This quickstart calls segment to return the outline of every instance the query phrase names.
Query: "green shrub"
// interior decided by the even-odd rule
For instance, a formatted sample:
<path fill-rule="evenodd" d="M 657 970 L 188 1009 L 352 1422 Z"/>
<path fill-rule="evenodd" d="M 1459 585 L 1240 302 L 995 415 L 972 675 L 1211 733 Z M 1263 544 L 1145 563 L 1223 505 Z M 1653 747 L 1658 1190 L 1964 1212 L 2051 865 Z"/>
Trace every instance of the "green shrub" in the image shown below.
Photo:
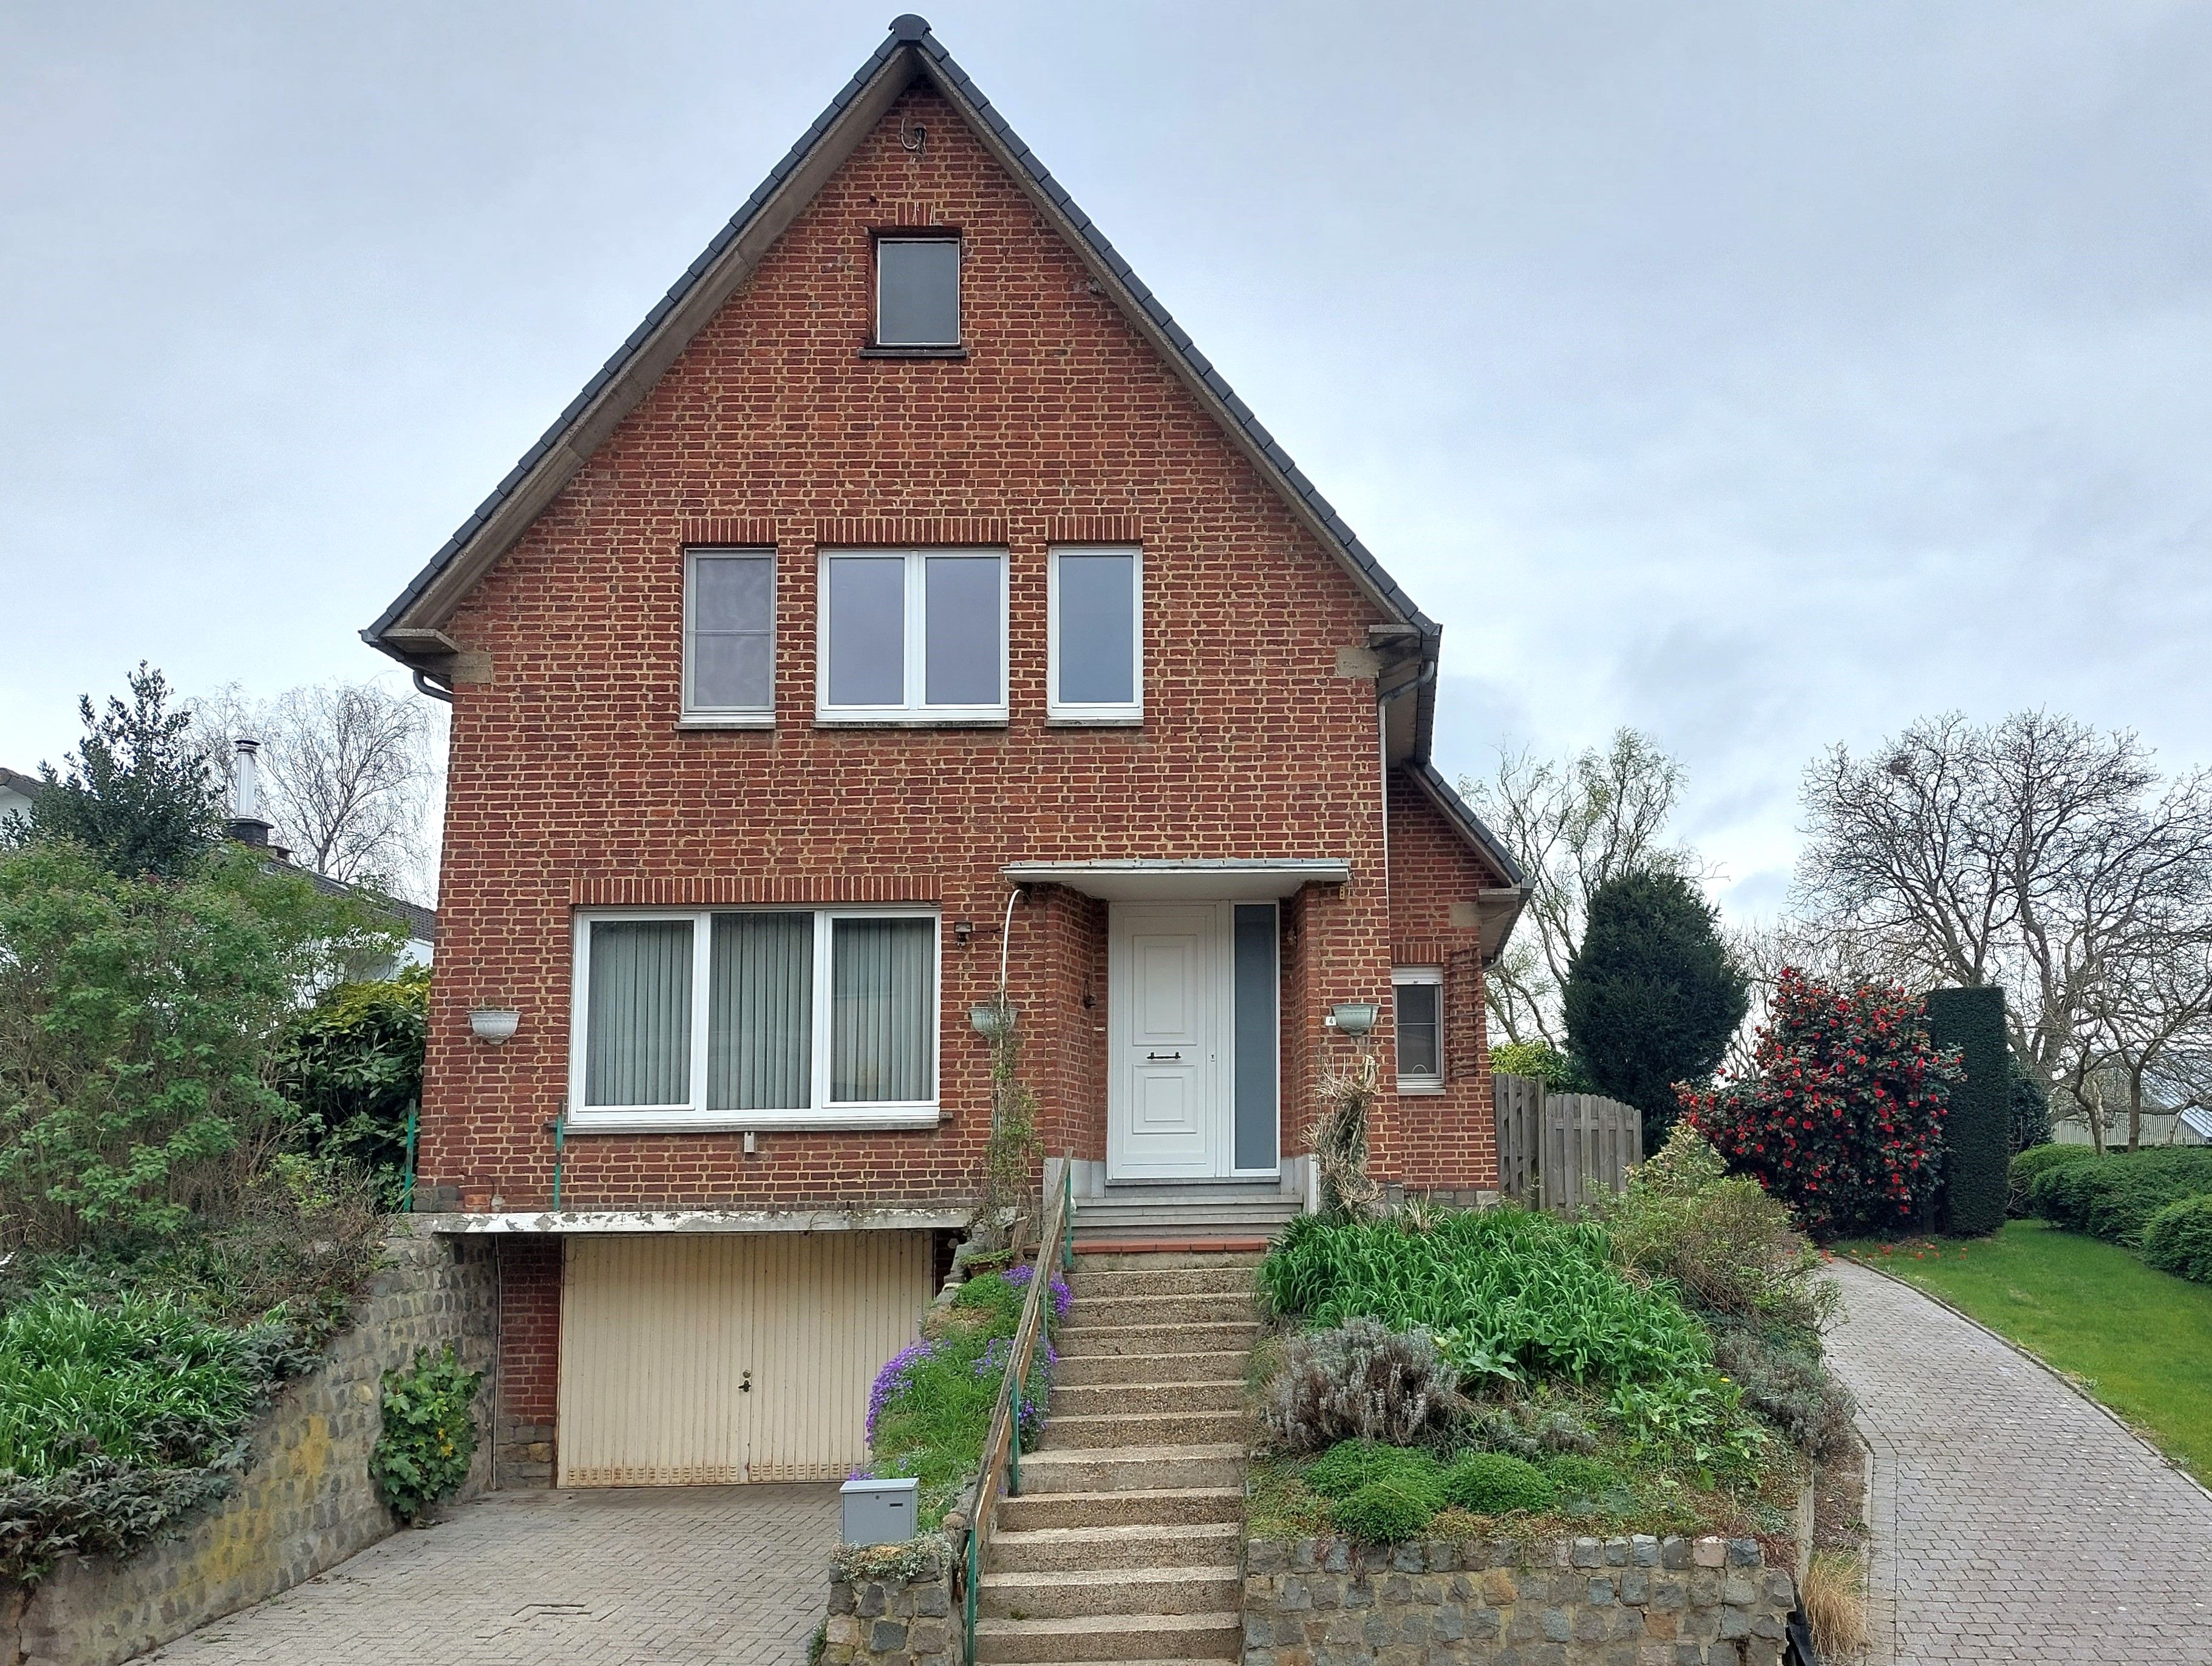
<path fill-rule="evenodd" d="M 1441 1356 L 1432 1338 L 1424 1331 L 1394 1333 L 1371 1319 L 1354 1318 L 1336 1326 L 1291 1339 L 1282 1368 L 1267 1383 L 1261 1420 L 1279 1445 L 1291 1451 L 1315 1450 L 1339 1441 L 1364 1438 L 1405 1446 L 1437 1432 L 1467 1406 L 1458 1389 L 1458 1374 Z"/>
<path fill-rule="evenodd" d="M 1544 1474 L 1561 1499 L 1600 1500 L 1624 1487 L 1623 1476 L 1613 1466 L 1597 1459 L 1570 1452 L 1551 1459 L 1544 1467 Z"/>
<path fill-rule="evenodd" d="M 1722 1329 L 1716 1339 L 1716 1367 L 1741 1390 L 1743 1404 L 1802 1452 L 1816 1458 L 1840 1457 L 1852 1450 L 1855 1402 L 1849 1390 L 1826 1369 L 1815 1344 L 1781 1345 L 1768 1335 L 1747 1328 Z"/>
<path fill-rule="evenodd" d="M 2051 1169 L 2092 1158 L 2098 1153 L 2088 1145 L 2041 1143 L 2021 1151 L 2011 1159 L 2008 1170 L 2008 1213 L 2016 1216 L 2030 1213 L 2028 1189 L 2036 1178 Z"/>
<path fill-rule="evenodd" d="M 1387 1479 L 1364 1485 L 1333 1505 L 1330 1517 L 1339 1530 L 1354 1539 L 1369 1544 L 1392 1544 L 1417 1536 L 1428 1528 L 1439 1506 L 1434 1492 L 1398 1479 Z"/>
<path fill-rule="evenodd" d="M 1324 1497 L 1338 1500 L 1368 1485 L 1386 1481 L 1433 1491 L 1442 1471 L 1435 1456 L 1425 1449 L 1394 1446 L 1370 1440 L 1346 1440 L 1338 1444 L 1309 1466 L 1303 1477 L 1308 1488 Z"/>
<path fill-rule="evenodd" d="M 1602 1227 L 1510 1208 L 1447 1213 L 1425 1228 L 1396 1219 L 1369 1223 L 1304 1215 L 1291 1221 L 1260 1268 L 1260 1289 L 1274 1312 L 1325 1326 L 1365 1316 L 1395 1330 L 1431 1328 L 1444 1356 L 1462 1376 L 1552 1371 L 1580 1381 L 1627 1381 L 1699 1371 L 1709 1357 L 1710 1340 L 1668 1289 L 1638 1284 L 1613 1263 L 1610 1237 Z"/>
<path fill-rule="evenodd" d="M 1528 1078 L 1540 1081 L 1550 1092 L 1586 1093 L 1597 1091 L 1594 1085 L 1572 1058 L 1547 1043 L 1540 1041 L 1523 1043 L 1498 1043 L 1489 1049 L 1492 1073 Z"/>
<path fill-rule="evenodd" d="M 1747 979 L 1719 932 L 1718 913 L 1687 879 L 1669 872 L 1631 872 L 1604 881 L 1589 895 L 1585 928 L 1562 990 L 1562 1008 L 1572 1055 L 1601 1091 L 1640 1110 L 1645 1149 L 1656 1148 L 1677 1116 L 1676 1083 L 1703 1086 L 1718 1066 L 1747 1008 Z"/>
<path fill-rule="evenodd" d="M 1940 1049 L 1958 1051 L 1962 1075 L 1952 1086 L 1944 1129 L 1941 1213 L 1945 1231 L 1962 1236 L 1986 1236 L 2002 1226 L 2007 1206 L 2007 1167 L 2011 1149 L 2012 1079 L 2002 990 L 1994 985 L 1933 989 L 1927 997 L 1926 1010 L 1930 1042 Z"/>
<path fill-rule="evenodd" d="M 1498 1452 L 1480 1452 L 1464 1457 L 1452 1466 L 1442 1478 L 1442 1493 L 1445 1501 L 1455 1507 L 1485 1515 L 1541 1511 L 1556 1504 L 1559 1489 L 1545 1472 L 1522 1459 Z"/>
<path fill-rule="evenodd" d="M 2172 1201 L 2212 1192 L 2212 1147 L 2169 1147 L 2115 1154 L 2045 1170 L 2029 1187 L 2029 1206 L 2035 1213 L 2058 1225 L 2132 1248 L 2138 1247 L 2152 1217 Z"/>
<path fill-rule="evenodd" d="M 1813 1331 L 1833 1313 L 1838 1296 L 1817 1252 L 1793 1228 L 1789 1212 L 1750 1177 L 1729 1177 L 1719 1153 L 1692 1128 L 1678 1123 L 1657 1153 L 1633 1170 L 1624 1193 L 1604 1201 L 1601 1210 L 1620 1260 L 1645 1274 L 1673 1280 L 1692 1306 L 1708 1312 Z"/>
<path fill-rule="evenodd" d="M 1595 1451 L 1601 1444 L 1597 1432 L 1571 1407 L 1492 1402 L 1476 1405 L 1463 1426 L 1469 1444 L 1508 1452 L 1532 1462 L 1566 1453 L 1585 1454 Z"/>
<path fill-rule="evenodd" d="M 2200 1283 L 2212 1284 L 2212 1195 L 2200 1195 L 2168 1204 L 2152 1218 L 2143 1234 L 2142 1256 L 2150 1266 Z"/>
<path fill-rule="evenodd" d="M 388 981 L 343 983 L 328 993 L 294 1026 L 277 1068 L 276 1088 L 295 1111 L 295 1129 L 303 1146 L 318 1156 L 350 1164 L 370 1177 L 384 1207 L 396 1210 L 401 1204 L 404 1182 L 407 1115 L 421 1100 L 430 969 L 413 966 Z"/>
<path fill-rule="evenodd" d="M 386 1371 L 383 1380 L 382 1429 L 369 1460 L 369 1470 L 379 1495 L 410 1524 L 418 1522 L 465 1481 L 477 1439 L 472 1405 L 483 1373 L 465 1371 L 451 1345 L 437 1354 L 422 1349 L 411 1369 Z"/>

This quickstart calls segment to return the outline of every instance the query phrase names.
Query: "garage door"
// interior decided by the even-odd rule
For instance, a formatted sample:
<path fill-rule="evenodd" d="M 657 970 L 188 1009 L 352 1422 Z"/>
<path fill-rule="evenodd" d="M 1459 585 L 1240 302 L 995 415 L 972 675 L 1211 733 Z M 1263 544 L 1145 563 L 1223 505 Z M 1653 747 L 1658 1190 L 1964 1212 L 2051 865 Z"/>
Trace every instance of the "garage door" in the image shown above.
<path fill-rule="evenodd" d="M 569 1237 L 563 1285 L 557 1439 L 561 1486 L 577 1487 L 842 1480 L 864 1459 L 867 1390 L 878 1367 L 915 1337 L 929 1295 L 930 1242 L 923 1232 L 849 1231 L 838 1233 Z"/>

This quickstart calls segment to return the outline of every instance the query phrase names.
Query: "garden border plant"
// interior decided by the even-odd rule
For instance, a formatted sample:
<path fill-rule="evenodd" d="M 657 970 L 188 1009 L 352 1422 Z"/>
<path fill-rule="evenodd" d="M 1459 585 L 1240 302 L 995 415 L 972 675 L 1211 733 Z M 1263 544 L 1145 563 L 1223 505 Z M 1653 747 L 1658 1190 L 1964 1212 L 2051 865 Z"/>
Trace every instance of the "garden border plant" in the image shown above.
<path fill-rule="evenodd" d="M 421 1349 L 411 1366 L 387 1371 L 382 1377 L 382 1426 L 369 1460 L 369 1471 L 379 1496 L 410 1526 L 425 1525 L 440 1503 L 456 1493 L 466 1480 L 478 1443 L 473 1403 L 484 1374 L 463 1368 L 457 1350 L 450 1342 L 441 1350 Z"/>

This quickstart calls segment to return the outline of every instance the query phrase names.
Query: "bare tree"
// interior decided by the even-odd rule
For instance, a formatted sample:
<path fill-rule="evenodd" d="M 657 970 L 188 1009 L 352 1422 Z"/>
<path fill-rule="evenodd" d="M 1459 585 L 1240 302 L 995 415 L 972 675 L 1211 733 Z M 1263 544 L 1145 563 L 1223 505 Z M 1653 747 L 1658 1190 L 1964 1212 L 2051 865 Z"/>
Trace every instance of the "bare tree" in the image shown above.
<path fill-rule="evenodd" d="M 253 702 L 234 684 L 196 707 L 199 721 L 220 751 L 213 761 L 228 781 L 235 739 L 248 737 L 260 741 L 260 812 L 298 864 L 331 879 L 429 899 L 435 896 L 436 818 L 442 793 L 443 710 L 422 699 L 393 693 L 375 684 L 334 684 L 296 688 L 270 700 Z"/>
<path fill-rule="evenodd" d="M 1860 953 L 1910 982 L 2002 985 L 2015 1051 L 2087 1110 L 2094 1074 L 2114 1062 L 2120 1036 L 2131 1054 L 2152 1056 L 2174 1044 L 2154 1012 L 2179 996 L 2179 947 L 2201 940 L 2212 903 L 2212 777 L 2199 770 L 2166 784 L 2133 733 L 2101 733 L 2072 719 L 2035 710 L 1980 727 L 1955 714 L 1921 721 L 1865 759 L 1838 745 L 1808 769 L 1802 793 L 1809 839 L 1800 862 L 1795 897 L 1802 929 L 1846 935 Z"/>
<path fill-rule="evenodd" d="M 1666 822 L 1679 800 L 1686 779 L 1682 767 L 1647 735 L 1623 727 L 1602 751 L 1593 747 L 1565 760 L 1536 759 L 1527 751 L 1501 753 L 1497 774 L 1488 781 L 1462 776 L 1459 789 L 1504 842 L 1534 886 L 1519 933 L 1486 976 L 1491 1015 L 1510 1040 L 1565 1043 L 1559 1002 L 1569 964 L 1579 945 L 1589 896 L 1607 880 L 1632 870 L 1657 869 L 1703 877 L 1694 852 L 1662 843 Z"/>

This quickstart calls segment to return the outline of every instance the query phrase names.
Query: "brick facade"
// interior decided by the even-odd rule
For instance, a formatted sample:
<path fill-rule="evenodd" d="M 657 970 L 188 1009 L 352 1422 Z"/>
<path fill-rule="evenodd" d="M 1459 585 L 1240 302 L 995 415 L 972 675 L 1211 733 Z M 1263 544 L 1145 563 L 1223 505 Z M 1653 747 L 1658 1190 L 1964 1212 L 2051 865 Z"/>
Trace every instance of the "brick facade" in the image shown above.
<path fill-rule="evenodd" d="M 1370 1138 L 1374 1171 L 1409 1190 L 1469 1195 L 1496 1186 L 1477 933 L 1451 921 L 1500 879 L 1415 787 L 1382 784 L 1372 627 L 1393 623 L 1291 509 L 935 91 L 910 88 L 443 625 L 469 670 L 456 677 L 441 909 L 419 1163 L 426 1197 L 483 1187 L 511 1211 L 548 1207 L 569 1064 L 572 932 L 579 908 L 872 903 L 933 904 L 943 916 L 938 1125 L 927 1130 L 756 1132 L 610 1133 L 569 1129 L 559 1191 L 566 1210 L 967 1205 L 989 1129 L 988 1054 L 967 1012 L 993 994 L 1004 951 L 1046 1152 L 1106 1157 L 1108 905 L 1057 885 L 1025 894 L 1004 941 L 1007 864 L 1144 859 L 1338 859 L 1350 882 L 1307 887 L 1281 907 L 1282 1149 L 1301 1151 L 1317 1076 L 1354 1055 L 1322 1019 L 1334 1002 L 1372 1000 L 1383 1012 L 1374 1044 L 1390 1058 L 1390 967 L 1415 961 L 1447 969 L 1445 1091 L 1382 1102 Z M 994 727 L 866 728 L 816 724 L 817 558 L 825 548 L 1001 547 L 1009 569 L 1008 721 Z M 1134 542 L 1144 549 L 1142 726 L 1057 726 L 1046 720 L 1048 552 L 1066 542 Z M 774 727 L 688 728 L 681 721 L 684 550 L 700 544 L 773 548 L 776 583 Z M 557 1240 L 502 1243 L 501 1474 L 517 1482 L 551 1477 L 562 1264 Z M 872 233 L 915 224 L 961 232 L 963 358 L 863 357 L 872 331 Z M 518 1008 L 520 1031 L 497 1049 L 471 1037 L 471 1009 Z"/>

